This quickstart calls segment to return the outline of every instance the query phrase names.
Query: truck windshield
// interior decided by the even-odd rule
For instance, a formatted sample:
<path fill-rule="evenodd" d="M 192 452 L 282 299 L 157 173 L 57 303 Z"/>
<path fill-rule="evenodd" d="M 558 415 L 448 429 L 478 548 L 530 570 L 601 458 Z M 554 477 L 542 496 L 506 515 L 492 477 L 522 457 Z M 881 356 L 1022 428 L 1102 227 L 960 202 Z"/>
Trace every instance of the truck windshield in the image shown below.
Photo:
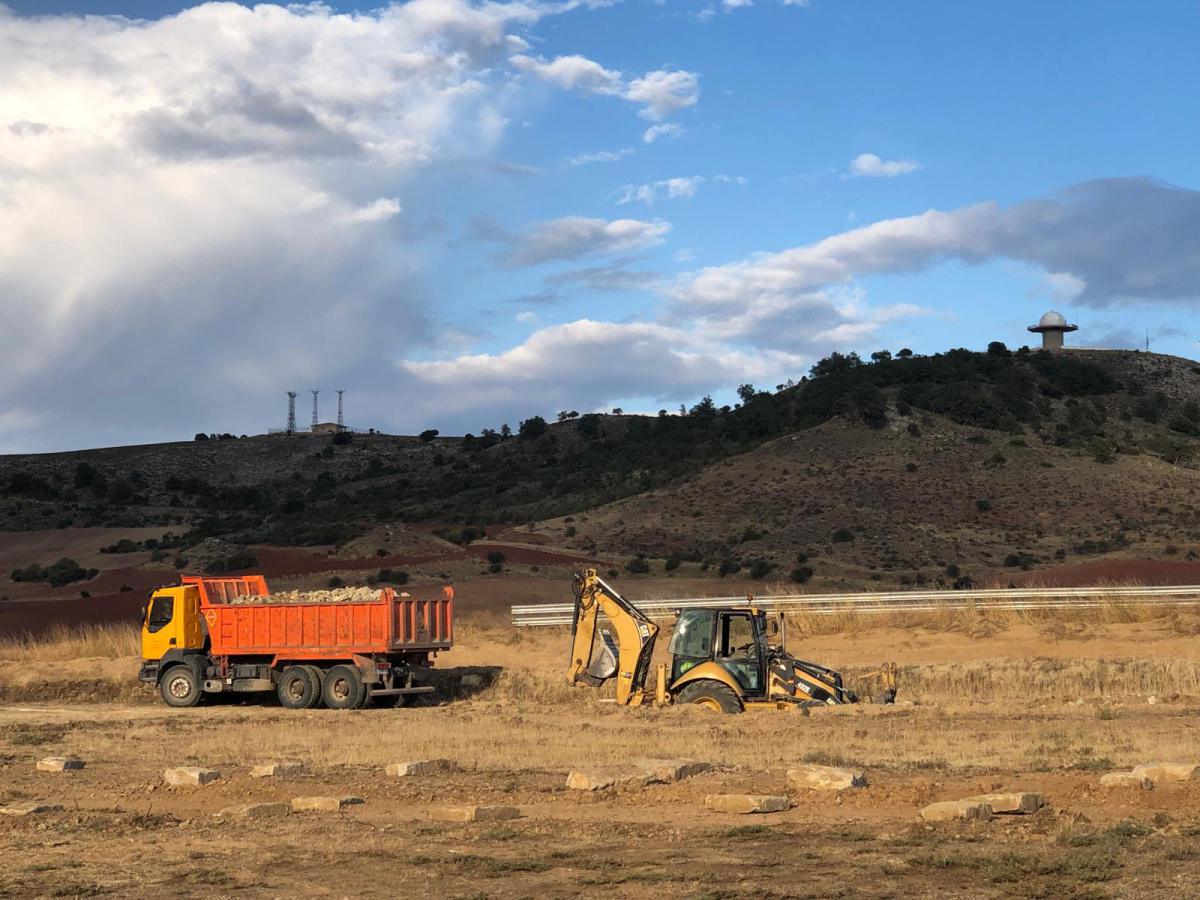
<path fill-rule="evenodd" d="M 173 615 L 173 597 L 167 595 L 153 596 L 147 624 L 148 631 L 153 633 L 170 623 Z"/>

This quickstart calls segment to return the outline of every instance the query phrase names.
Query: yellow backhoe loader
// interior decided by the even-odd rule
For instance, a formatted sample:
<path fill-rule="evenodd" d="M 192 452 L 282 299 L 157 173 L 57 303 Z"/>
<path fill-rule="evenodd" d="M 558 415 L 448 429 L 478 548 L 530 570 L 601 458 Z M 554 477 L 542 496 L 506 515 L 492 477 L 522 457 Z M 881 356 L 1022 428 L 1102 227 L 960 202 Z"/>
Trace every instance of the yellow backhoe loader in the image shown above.
<path fill-rule="evenodd" d="M 616 676 L 616 703 L 623 705 L 697 703 L 725 713 L 859 702 L 858 696 L 844 685 L 841 674 L 824 666 L 792 657 L 785 650 L 784 617 L 755 608 L 692 608 L 680 610 L 668 647 L 669 661 L 657 665 L 654 690 L 645 688 L 659 626 L 599 577 L 594 569 L 574 575 L 575 606 L 568 682 L 596 687 Z M 896 664 L 889 663 L 862 678 L 880 684 L 870 699 L 883 703 L 893 703 L 896 691 Z M 598 613 L 603 611 L 616 635 L 597 626 Z"/>

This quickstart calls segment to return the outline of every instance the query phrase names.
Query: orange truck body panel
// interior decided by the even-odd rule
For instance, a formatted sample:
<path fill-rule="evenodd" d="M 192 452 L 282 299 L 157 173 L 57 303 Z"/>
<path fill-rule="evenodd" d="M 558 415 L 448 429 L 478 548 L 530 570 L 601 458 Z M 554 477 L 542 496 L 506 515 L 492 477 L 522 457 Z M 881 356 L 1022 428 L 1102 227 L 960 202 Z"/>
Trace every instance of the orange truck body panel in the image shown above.
<path fill-rule="evenodd" d="M 212 656 L 269 656 L 277 660 L 344 660 L 357 655 L 390 655 L 451 649 L 453 634 L 453 589 L 447 586 L 437 598 L 402 597 L 389 587 L 380 590 L 377 600 L 365 602 L 230 604 L 237 596 L 266 596 L 269 592 L 264 576 L 258 575 L 223 578 L 184 575 L 182 582 L 197 586 L 201 599 L 200 608 L 209 632 Z"/>

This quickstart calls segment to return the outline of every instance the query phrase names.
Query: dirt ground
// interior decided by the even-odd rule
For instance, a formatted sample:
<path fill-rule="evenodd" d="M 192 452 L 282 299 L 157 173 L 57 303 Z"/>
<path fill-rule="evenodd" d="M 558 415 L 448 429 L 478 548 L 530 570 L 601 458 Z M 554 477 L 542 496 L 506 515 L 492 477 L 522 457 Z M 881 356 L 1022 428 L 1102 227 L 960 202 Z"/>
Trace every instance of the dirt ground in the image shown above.
<path fill-rule="evenodd" d="M 1200 857 L 1200 781 L 1157 785 L 1154 790 L 1101 789 L 1100 775 L 1157 759 L 1200 760 L 1200 689 L 1196 640 L 1175 618 L 1124 624 L 1019 622 L 988 629 L 884 628 L 797 637 L 796 652 L 858 672 L 889 654 L 901 664 L 901 704 L 722 717 L 694 707 L 622 709 L 562 682 L 567 634 L 559 628 L 524 632 L 466 618 L 456 648 L 437 662 L 458 687 L 442 704 L 427 708 L 289 712 L 266 700 L 208 703 L 191 710 L 168 710 L 132 681 L 138 658 L 3 663 L 0 684 L 15 682 L 18 671 L 87 688 L 88 675 L 126 681 L 125 700 L 113 702 L 15 700 L 0 707 L 0 805 L 42 800 L 64 809 L 25 817 L 0 816 L 0 897 L 379 897 L 412 894 L 440 897 L 788 898 L 793 897 L 1196 897 L 1195 874 Z M 644 756 L 697 759 L 715 770 L 670 784 L 622 786 L 592 793 L 566 789 L 567 774 L 577 766 L 616 765 Z M 998 790 L 1040 791 L 1047 806 L 1034 815 L 998 817 L 989 823 L 926 824 L 917 815 L 924 804 Z M 360 797 L 342 811 L 250 820 L 219 817 L 227 807 L 317 795 Z M 868 786 L 835 793 L 789 787 L 785 769 L 799 761 L 851 766 L 865 772 Z M 750 816 L 710 812 L 703 802 L 710 793 L 785 794 L 793 804 L 787 812 Z M 432 821 L 431 810 L 451 803 L 515 806 L 520 819 L 462 824 Z M 384 774 L 390 762 L 452 758 L 461 772 L 397 779 Z M 221 778 L 203 787 L 167 787 L 161 772 L 181 764 L 218 768 Z M 271 759 L 300 759 L 307 774 L 252 780 L 250 766 Z M 77 753 L 87 768 L 64 774 L 37 772 L 38 758 Z M 461 687 L 463 672 L 480 675 L 480 687 Z"/>

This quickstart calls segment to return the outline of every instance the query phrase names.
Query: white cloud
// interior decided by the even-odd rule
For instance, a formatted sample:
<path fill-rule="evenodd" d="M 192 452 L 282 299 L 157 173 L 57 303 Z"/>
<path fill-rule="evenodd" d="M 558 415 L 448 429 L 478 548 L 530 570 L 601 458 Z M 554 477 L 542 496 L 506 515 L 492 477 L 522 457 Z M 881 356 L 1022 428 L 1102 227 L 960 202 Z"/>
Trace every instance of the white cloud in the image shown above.
<path fill-rule="evenodd" d="M 568 167 L 577 167 L 594 163 L 616 162 L 629 156 L 635 152 L 632 148 L 623 148 L 617 151 L 601 151 L 577 155 L 568 159 L 564 164 Z"/>
<path fill-rule="evenodd" d="M 852 176 L 861 177 L 894 177 L 915 172 L 920 169 L 920 163 L 910 160 L 885 160 L 873 153 L 864 153 L 857 156 L 851 161 L 849 171 Z"/>
<path fill-rule="evenodd" d="M 703 176 L 688 176 L 671 178 L 640 185 L 624 185 L 618 191 L 617 204 L 622 205 L 634 202 L 641 202 L 649 205 L 654 203 L 660 191 L 665 191 L 668 198 L 689 198 L 694 196 L 698 188 L 705 180 Z"/>
<path fill-rule="evenodd" d="M 1074 301 L 1086 290 L 1087 284 L 1083 279 L 1068 272 L 1047 272 L 1042 276 L 1054 299 L 1061 301 Z"/>
<path fill-rule="evenodd" d="M 644 131 L 642 140 L 646 143 L 653 143 L 660 138 L 676 138 L 684 133 L 684 129 L 676 123 L 664 123 L 651 126 Z"/>
<path fill-rule="evenodd" d="M 620 72 L 607 69 L 595 61 L 579 55 L 561 56 L 549 62 L 523 55 L 516 55 L 510 59 L 517 68 L 535 75 L 543 80 L 568 90 L 578 90 L 602 94 L 620 94 L 624 91 Z"/>
<path fill-rule="evenodd" d="M 652 120 L 660 120 L 681 110 L 695 105 L 699 99 L 698 76 L 690 72 L 679 70 L 674 71 L 656 70 L 630 82 L 625 94 L 627 99 L 644 105 L 641 115 Z"/>
<path fill-rule="evenodd" d="M 516 314 L 515 319 L 518 323 L 527 324 L 532 324 L 540 322 L 540 317 L 534 312 L 528 310 L 524 310 Z"/>
<path fill-rule="evenodd" d="M 401 204 L 396 198 L 379 198 L 371 203 L 354 210 L 345 217 L 346 221 L 353 223 L 373 223 L 385 221 L 401 213 Z"/>
<path fill-rule="evenodd" d="M 739 8 L 753 6 L 753 0 L 722 0 L 724 6 L 727 10 L 731 10 Z"/>
<path fill-rule="evenodd" d="M 288 7 L 210 2 L 155 21 L 69 16 L 20 17 L 0 6 L 0 297 L 0 356 L 4 362 L 0 409 L 15 409 L 18 401 L 55 414 L 6 419 L 0 448 L 38 444 L 42 448 L 155 439 L 206 430 L 258 431 L 273 422 L 283 389 L 327 377 L 367 385 L 380 380 L 366 361 L 395 350 L 396 335 L 417 342 L 430 328 L 417 251 L 399 227 L 376 227 L 396 218 L 411 178 L 447 160 L 484 158 L 504 132 L 511 95 L 499 67 L 513 50 L 511 31 L 533 25 L 546 9 L 522 2 L 476 5 L 460 0 L 413 0 L 370 13 L 338 14 L 319 4 Z M 180 359 L 202 360 L 203 376 Z M 126 416 L 132 396 L 140 414 Z"/>
<path fill-rule="evenodd" d="M 514 234 L 489 224 L 476 236 L 507 245 L 499 260 L 509 267 L 526 267 L 554 261 L 575 260 L 592 255 L 625 252 L 661 244 L 672 227 L 662 220 L 647 221 L 632 219 L 607 220 L 575 216 L 539 222 L 523 233 Z"/>
<path fill-rule="evenodd" d="M 585 319 L 540 329 L 521 344 L 502 353 L 465 356 L 449 360 L 399 363 L 400 370 L 414 384 L 410 395 L 431 414 L 488 425 L 505 418 L 512 420 L 555 408 L 605 408 L 618 398 L 639 397 L 666 404 L 694 399 L 715 386 L 771 377 L 778 371 L 797 371 L 802 361 L 783 353 L 743 353 L 709 343 L 689 330 L 651 323 L 610 323 Z"/>
<path fill-rule="evenodd" d="M 564 89 L 621 97 L 643 107 L 639 114 L 645 118 L 657 121 L 697 103 L 699 95 L 698 77 L 695 73 L 679 70 L 656 70 L 626 82 L 621 72 L 608 69 L 595 61 L 579 55 L 561 56 L 549 61 L 524 55 L 516 55 L 510 60 L 517 68 Z"/>

